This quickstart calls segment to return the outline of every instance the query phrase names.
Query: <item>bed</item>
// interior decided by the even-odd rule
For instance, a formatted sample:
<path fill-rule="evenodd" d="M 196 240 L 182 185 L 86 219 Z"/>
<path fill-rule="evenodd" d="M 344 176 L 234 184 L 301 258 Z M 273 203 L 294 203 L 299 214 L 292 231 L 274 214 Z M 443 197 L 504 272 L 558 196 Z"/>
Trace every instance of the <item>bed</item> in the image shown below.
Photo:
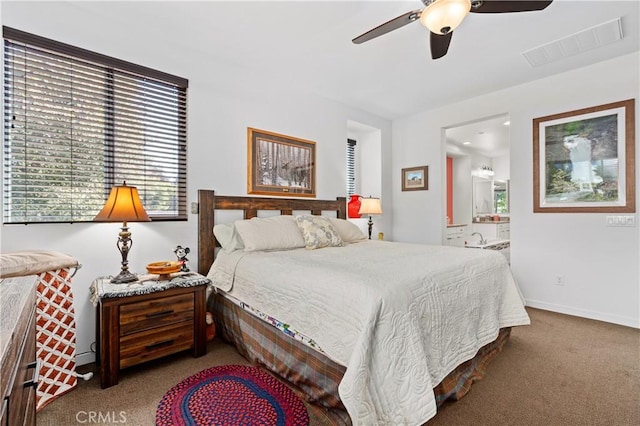
<path fill-rule="evenodd" d="M 322 200 L 219 196 L 209 190 L 199 190 L 199 234 L 198 269 L 212 279 L 214 288 L 208 303 L 222 337 L 234 343 L 240 352 L 251 361 L 268 369 L 290 383 L 314 406 L 321 407 L 327 417 L 337 424 L 422 424 L 435 415 L 438 405 L 448 399 L 459 399 L 485 371 L 488 363 L 501 349 L 509 337 L 511 327 L 528 324 L 529 320 L 505 258 L 496 252 L 447 247 L 373 241 L 356 237 L 346 219 L 346 199 Z M 235 250 L 227 240 L 221 249 L 212 231 L 222 210 L 240 210 L 243 216 L 229 228 L 241 235 L 244 246 Z M 282 218 L 254 219 L 262 210 L 281 213 Z M 302 248 L 294 237 L 293 228 L 302 235 Z M 326 233 L 328 242 L 317 244 L 316 237 L 324 238 Z"/>

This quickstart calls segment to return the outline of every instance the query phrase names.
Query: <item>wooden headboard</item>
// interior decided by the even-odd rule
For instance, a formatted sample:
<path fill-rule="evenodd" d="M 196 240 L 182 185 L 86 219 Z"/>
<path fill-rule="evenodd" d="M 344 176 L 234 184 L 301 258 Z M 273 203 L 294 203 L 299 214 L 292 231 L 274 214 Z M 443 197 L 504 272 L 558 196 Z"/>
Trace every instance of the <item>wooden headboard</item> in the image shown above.
<path fill-rule="evenodd" d="M 320 215 L 326 211 L 335 211 L 338 218 L 346 219 L 347 213 L 346 197 L 338 197 L 334 200 L 275 198 L 240 196 L 217 196 L 213 190 L 198 190 L 199 211 L 198 228 L 198 272 L 203 275 L 207 274 L 215 258 L 215 250 L 217 243 L 213 234 L 213 228 L 215 224 L 215 210 L 243 210 L 243 219 L 250 219 L 258 216 L 258 211 L 280 211 L 280 215 L 292 215 L 294 211 L 309 211 L 314 215 Z"/>

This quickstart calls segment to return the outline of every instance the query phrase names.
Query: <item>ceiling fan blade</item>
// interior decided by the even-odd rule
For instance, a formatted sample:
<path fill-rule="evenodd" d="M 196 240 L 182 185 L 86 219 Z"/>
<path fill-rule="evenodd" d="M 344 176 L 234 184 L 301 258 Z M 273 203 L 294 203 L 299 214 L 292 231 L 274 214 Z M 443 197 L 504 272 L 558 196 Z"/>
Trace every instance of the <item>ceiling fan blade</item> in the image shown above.
<path fill-rule="evenodd" d="M 400 28 L 419 19 L 422 10 L 415 10 L 406 13 L 368 31 L 352 40 L 353 43 L 360 44 Z"/>
<path fill-rule="evenodd" d="M 447 52 L 450 44 L 453 30 L 445 35 L 441 35 L 431 32 L 430 35 L 430 47 L 432 59 L 437 59 L 443 57 Z"/>
<path fill-rule="evenodd" d="M 499 0 L 485 0 L 483 1 L 472 1 L 472 6 L 470 12 L 479 13 L 499 13 L 522 12 L 543 10 L 552 3 L 552 0 L 548 1 L 539 1 L 535 0 L 529 1 L 525 0 L 521 1 L 517 0 L 510 1 L 506 0 L 505 1 Z"/>

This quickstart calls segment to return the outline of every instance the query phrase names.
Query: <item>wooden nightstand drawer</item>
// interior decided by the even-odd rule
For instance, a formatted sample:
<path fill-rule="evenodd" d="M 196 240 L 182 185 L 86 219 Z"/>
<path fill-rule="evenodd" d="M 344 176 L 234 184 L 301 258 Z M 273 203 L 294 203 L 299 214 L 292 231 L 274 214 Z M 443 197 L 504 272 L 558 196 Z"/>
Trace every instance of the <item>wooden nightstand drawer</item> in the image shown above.
<path fill-rule="evenodd" d="M 193 345 L 194 334 L 193 321 L 188 322 L 183 322 L 138 333 L 125 336 L 120 338 L 120 368 L 124 368 L 191 348 Z"/>
<path fill-rule="evenodd" d="M 133 303 L 125 304 L 120 307 L 120 336 L 122 336 L 168 325 L 186 321 L 192 321 L 194 316 L 194 297 L 193 293 L 175 296 L 165 297 Z"/>
<path fill-rule="evenodd" d="M 97 361 L 100 367 L 100 381 L 102 389 L 118 384 L 120 370 L 189 349 L 195 358 L 206 354 L 206 289 L 211 280 L 201 275 L 193 273 L 177 276 L 165 281 L 143 282 L 128 286 L 112 284 L 109 277 L 98 278 L 92 285 L 92 290 L 98 298 L 96 329 L 98 345 Z M 151 291 L 139 291 L 146 287 Z"/>

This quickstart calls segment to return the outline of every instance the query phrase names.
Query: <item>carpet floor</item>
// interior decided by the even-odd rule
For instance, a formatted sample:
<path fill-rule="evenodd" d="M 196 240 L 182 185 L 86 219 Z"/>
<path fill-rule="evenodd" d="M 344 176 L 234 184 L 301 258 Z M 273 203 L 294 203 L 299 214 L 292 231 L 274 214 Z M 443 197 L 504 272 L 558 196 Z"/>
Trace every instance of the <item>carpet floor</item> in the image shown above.
<path fill-rule="evenodd" d="M 426 426 L 457 425 L 512 425 L 516 426 L 557 425 L 631 426 L 640 424 L 640 330 L 546 311 L 528 308 L 532 322 L 530 326 L 514 328 L 510 340 L 499 355 L 489 366 L 487 375 L 473 386 L 469 394 L 460 401 L 445 404 Z M 216 365 L 249 364 L 232 346 L 216 338 L 209 343 L 207 355 L 194 359 L 186 352 L 121 371 L 119 385 L 102 390 L 97 375 L 88 381 L 81 381 L 77 388 L 48 405 L 37 416 L 37 426 L 63 426 L 95 423 L 140 426 L 153 425 L 157 404 L 167 390 L 185 378 L 203 369 Z M 312 425 L 327 425 L 328 421 L 321 411 L 308 406 Z M 92 364 L 78 368 L 82 372 L 96 370 Z"/>

